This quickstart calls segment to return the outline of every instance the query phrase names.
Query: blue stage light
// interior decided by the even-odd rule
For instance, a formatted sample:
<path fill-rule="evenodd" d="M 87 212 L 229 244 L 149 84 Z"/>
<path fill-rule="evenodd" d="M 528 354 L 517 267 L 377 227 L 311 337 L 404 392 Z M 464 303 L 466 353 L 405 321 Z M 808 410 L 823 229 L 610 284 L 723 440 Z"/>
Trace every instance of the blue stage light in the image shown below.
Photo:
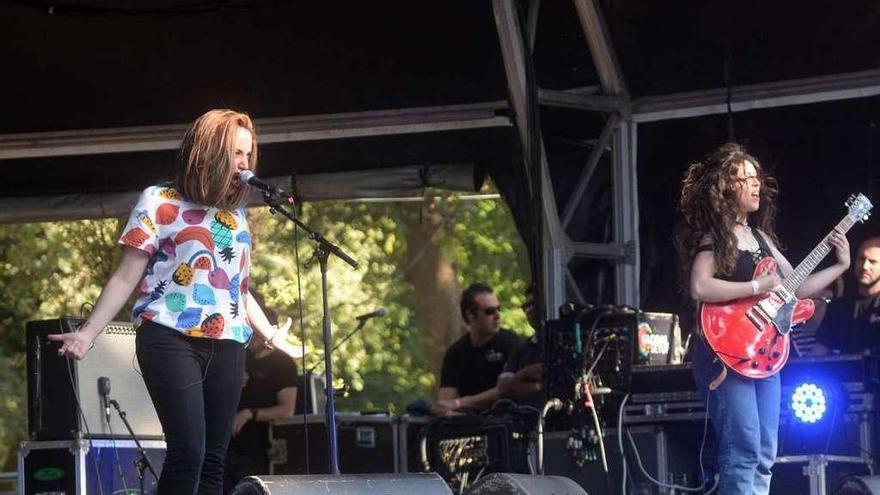
<path fill-rule="evenodd" d="M 810 424 L 815 423 L 823 419 L 828 408 L 827 394 L 825 390 L 813 383 L 802 383 L 796 387 L 791 396 L 790 406 L 794 414 L 800 421 Z"/>

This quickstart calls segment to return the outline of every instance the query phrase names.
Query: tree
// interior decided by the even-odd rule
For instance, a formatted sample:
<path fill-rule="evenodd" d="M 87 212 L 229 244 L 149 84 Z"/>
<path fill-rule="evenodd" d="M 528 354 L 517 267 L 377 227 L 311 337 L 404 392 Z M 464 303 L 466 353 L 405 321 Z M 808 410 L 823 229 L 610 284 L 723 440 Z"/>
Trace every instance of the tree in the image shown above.
<path fill-rule="evenodd" d="M 305 222 L 350 253 L 360 264 L 356 270 L 332 257 L 329 262 L 329 296 L 335 343 L 356 327 L 355 316 L 384 305 L 389 313 L 385 318 L 369 320 L 363 329 L 341 345 L 334 355 L 335 373 L 348 392 L 338 403 L 341 410 L 397 410 L 418 397 L 432 397 L 436 382 L 435 374 L 446 346 L 463 332 L 457 305 L 460 287 L 477 280 L 492 285 L 505 305 L 519 306 L 527 280 L 524 245 L 518 239 L 506 207 L 500 200 L 462 201 L 456 195 L 428 193 L 421 202 L 333 202 L 306 204 L 300 213 Z M 121 251 L 116 244 L 122 225 L 116 220 L 0 225 L 0 365 L 12 372 L 0 375 L 0 465 L 14 470 L 16 446 L 26 437 L 25 323 L 30 320 L 56 318 L 64 314 L 77 316 L 93 302 L 118 261 Z M 249 214 L 254 241 L 251 285 L 262 295 L 267 309 L 297 318 L 301 308 L 303 333 L 291 339 L 306 344 L 305 367 L 323 371 L 320 282 L 317 262 L 307 263 L 314 246 L 300 237 L 298 266 L 293 225 L 287 220 L 256 207 Z M 516 331 L 529 328 L 521 311 L 504 311 L 501 324 Z M 127 321 L 131 302 L 116 318 Z"/>

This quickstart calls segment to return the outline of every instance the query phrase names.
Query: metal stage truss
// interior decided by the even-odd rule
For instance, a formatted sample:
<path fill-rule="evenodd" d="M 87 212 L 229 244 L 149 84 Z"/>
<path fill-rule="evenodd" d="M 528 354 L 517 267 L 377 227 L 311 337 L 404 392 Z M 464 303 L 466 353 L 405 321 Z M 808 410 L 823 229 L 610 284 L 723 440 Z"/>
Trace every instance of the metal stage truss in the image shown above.
<path fill-rule="evenodd" d="M 534 141 L 540 145 L 541 162 L 530 166 L 541 173 L 542 190 L 545 308 L 557 308 L 564 300 L 586 301 L 571 268 L 573 259 L 600 260 L 613 265 L 614 301 L 603 302 L 639 306 L 639 220 L 636 163 L 639 124 L 643 123 L 727 113 L 728 88 L 722 88 L 656 96 L 630 96 L 599 2 L 592 0 L 572 0 L 599 80 L 599 86 L 561 90 L 535 88 L 540 106 L 572 109 L 604 118 L 605 124 L 581 170 L 573 195 L 559 212 L 549 171 L 555 165 L 548 160 L 540 134 Z M 527 122 L 529 105 L 524 47 L 534 47 L 541 0 L 526 1 L 525 26 L 521 26 L 517 3 L 512 0 L 493 0 L 492 4 L 511 102 L 498 102 L 289 117 L 257 120 L 264 143 L 322 140 L 514 126 L 522 143 L 533 142 Z M 0 160 L 61 156 L 84 156 L 108 153 L 166 150 L 176 149 L 184 124 L 26 133 L 0 135 Z M 730 88 L 730 110 L 734 112 L 869 97 L 880 94 L 880 69 L 780 81 Z M 587 189 L 599 167 L 610 167 L 612 174 L 613 241 L 607 243 L 577 242 L 572 221 L 576 209 L 591 202 Z M 28 198 L 30 213 L 46 205 L 33 219 L 54 219 L 59 198 Z M 12 199 L 2 198 L 0 204 L 6 206 Z M 82 201 L 89 201 L 88 195 L 77 195 Z M 108 201 L 103 195 L 94 202 Z M 16 221 L 7 215 L 2 221 Z"/>

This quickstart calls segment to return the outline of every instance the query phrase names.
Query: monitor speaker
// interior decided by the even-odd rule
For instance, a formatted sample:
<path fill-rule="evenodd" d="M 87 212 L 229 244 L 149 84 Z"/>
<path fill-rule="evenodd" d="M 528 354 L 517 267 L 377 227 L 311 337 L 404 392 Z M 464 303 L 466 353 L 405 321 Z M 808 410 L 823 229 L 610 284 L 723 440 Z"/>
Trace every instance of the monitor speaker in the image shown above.
<path fill-rule="evenodd" d="M 502 473 L 494 473 L 481 478 L 466 490 L 465 495 L 587 495 L 584 489 L 571 479 L 559 476 L 548 476 Z"/>
<path fill-rule="evenodd" d="M 232 491 L 230 495 L 399 495 L 452 495 L 451 490 L 436 473 L 425 473 L 423 474 L 373 474 L 351 475 L 305 475 L 283 476 L 253 476 L 244 478 Z"/>
<path fill-rule="evenodd" d="M 95 438 L 128 438 L 130 435 L 114 410 L 111 410 L 110 421 L 106 420 L 102 403 L 98 390 L 98 379 L 105 376 L 111 380 L 109 398 L 118 402 L 137 436 L 141 438 L 162 439 L 163 433 L 156 412 L 137 367 L 135 352 L 135 331 L 131 323 L 110 323 L 96 339 L 85 359 L 80 361 L 59 356 L 60 343 L 48 340 L 48 335 L 75 331 L 83 320 L 72 318 L 60 318 L 51 320 L 31 321 L 26 324 L 27 353 L 28 419 L 29 432 L 31 440 L 56 440 L 82 437 Z"/>

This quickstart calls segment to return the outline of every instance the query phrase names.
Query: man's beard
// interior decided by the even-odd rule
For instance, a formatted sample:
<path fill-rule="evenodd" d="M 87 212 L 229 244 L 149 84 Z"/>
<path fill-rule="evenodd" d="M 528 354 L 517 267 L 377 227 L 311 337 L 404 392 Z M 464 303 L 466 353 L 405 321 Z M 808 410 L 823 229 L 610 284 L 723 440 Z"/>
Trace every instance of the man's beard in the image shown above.
<path fill-rule="evenodd" d="M 880 287 L 880 276 L 872 278 L 870 282 L 862 282 L 862 277 L 859 278 L 860 289 L 864 293 L 871 293 Z"/>

